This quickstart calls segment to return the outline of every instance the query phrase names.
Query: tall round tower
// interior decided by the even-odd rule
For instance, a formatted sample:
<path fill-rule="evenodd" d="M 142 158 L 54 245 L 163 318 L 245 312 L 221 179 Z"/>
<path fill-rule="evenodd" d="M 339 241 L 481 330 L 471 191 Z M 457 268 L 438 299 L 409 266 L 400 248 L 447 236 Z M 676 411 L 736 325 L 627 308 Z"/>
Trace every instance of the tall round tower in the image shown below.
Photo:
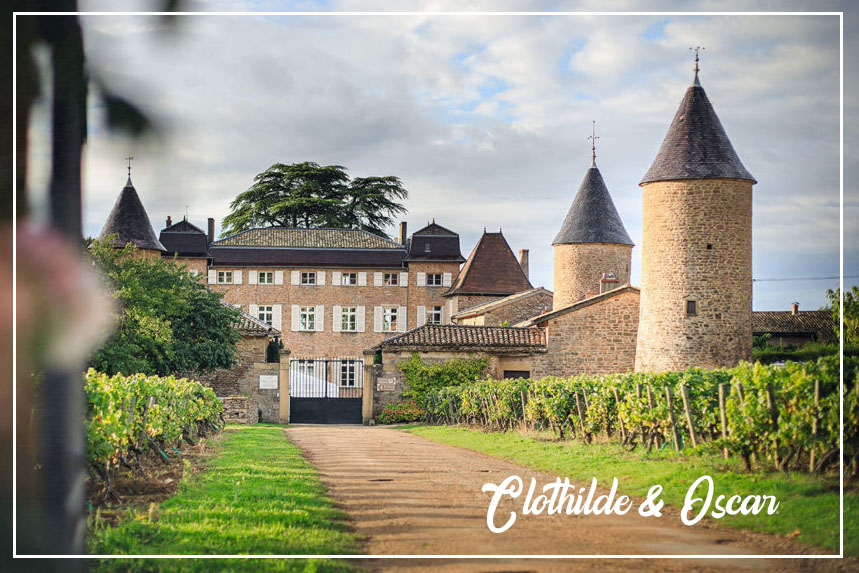
<path fill-rule="evenodd" d="M 643 190 L 643 227 L 640 313 L 635 371 L 661 371 L 700 367 L 707 368 L 730 367 L 752 356 L 752 187 L 756 181 L 737 156 L 698 78 L 698 58 L 696 53 L 694 81 L 687 90 L 654 162 L 640 183 Z"/>
<path fill-rule="evenodd" d="M 626 231 L 599 170 L 595 164 L 595 151 L 592 145 L 592 160 L 559 232 L 553 241 L 554 255 L 554 287 L 553 310 L 564 308 L 594 294 L 629 283 L 632 249 L 634 245 Z"/>

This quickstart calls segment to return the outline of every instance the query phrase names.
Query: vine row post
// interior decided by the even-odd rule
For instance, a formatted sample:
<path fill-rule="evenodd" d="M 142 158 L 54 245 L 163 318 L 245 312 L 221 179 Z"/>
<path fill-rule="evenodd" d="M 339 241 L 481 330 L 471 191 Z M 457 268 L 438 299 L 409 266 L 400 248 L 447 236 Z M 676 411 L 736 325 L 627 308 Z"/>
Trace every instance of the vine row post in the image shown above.
<path fill-rule="evenodd" d="M 810 446 L 809 472 L 813 472 L 816 464 L 816 448 L 817 450 L 816 438 L 818 431 L 818 416 L 817 409 L 819 408 L 820 392 L 820 380 L 816 378 L 814 385 L 814 404 L 815 408 L 812 420 L 812 442 Z"/>
<path fill-rule="evenodd" d="M 767 383 L 766 388 L 767 407 L 769 411 L 771 419 L 773 433 L 777 436 L 778 428 L 778 410 L 775 402 L 772 383 Z M 778 438 L 774 438 L 774 450 L 773 457 L 776 470 L 782 470 L 779 449 L 779 442 Z"/>
<path fill-rule="evenodd" d="M 673 402 L 670 389 L 667 385 L 665 388 L 665 393 L 672 435 L 674 450 L 679 451 L 680 449 L 678 432 L 676 426 L 676 421 L 673 410 Z"/>
<path fill-rule="evenodd" d="M 721 427 L 721 433 L 723 440 L 727 441 L 728 435 L 728 429 L 726 407 L 726 384 L 723 383 L 718 385 L 719 393 L 719 403 Z M 726 460 L 729 459 L 729 450 L 726 444 L 723 448 L 723 456 Z"/>
<path fill-rule="evenodd" d="M 690 437 L 693 447 L 697 447 L 698 441 L 694 427 L 694 422 L 692 412 L 689 403 L 686 385 L 682 384 L 680 387 L 683 406 L 684 408 L 689 430 Z"/>

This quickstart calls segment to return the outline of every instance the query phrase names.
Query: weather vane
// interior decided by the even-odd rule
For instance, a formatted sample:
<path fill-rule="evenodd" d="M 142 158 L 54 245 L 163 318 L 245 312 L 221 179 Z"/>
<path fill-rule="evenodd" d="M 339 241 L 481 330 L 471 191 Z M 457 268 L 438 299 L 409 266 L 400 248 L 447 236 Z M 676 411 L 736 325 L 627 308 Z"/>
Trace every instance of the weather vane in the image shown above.
<path fill-rule="evenodd" d="M 592 120 L 592 135 L 587 138 L 592 141 L 592 161 L 591 166 L 594 167 L 595 165 L 595 141 L 600 137 L 595 135 L 595 120 Z"/>
<path fill-rule="evenodd" d="M 130 178 L 131 170 L 131 161 L 135 158 L 131 155 L 124 157 L 127 162 L 128 177 Z"/>
<path fill-rule="evenodd" d="M 690 46 L 689 49 L 694 50 L 695 54 L 694 61 L 694 76 L 693 85 L 700 85 L 698 78 L 699 66 L 699 50 L 705 49 L 705 47 L 699 46 L 694 47 L 694 48 Z"/>

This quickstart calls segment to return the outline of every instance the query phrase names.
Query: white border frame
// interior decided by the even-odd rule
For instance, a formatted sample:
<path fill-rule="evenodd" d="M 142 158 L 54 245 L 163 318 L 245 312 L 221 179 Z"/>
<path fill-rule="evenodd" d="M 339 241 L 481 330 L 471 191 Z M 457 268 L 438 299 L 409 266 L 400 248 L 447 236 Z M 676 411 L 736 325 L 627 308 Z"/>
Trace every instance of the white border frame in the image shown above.
<path fill-rule="evenodd" d="M 17 553 L 17 279 L 17 193 L 13 189 L 13 273 L 13 381 L 12 397 L 13 401 L 13 440 L 12 449 L 13 489 L 12 532 L 13 558 L 75 558 L 80 559 L 123 558 L 222 559 L 230 558 L 305 559 L 314 558 L 337 559 L 393 559 L 402 558 L 425 559 L 485 559 L 490 558 L 513 559 L 831 559 L 844 557 L 844 418 L 843 326 L 844 268 L 844 25 L 844 12 L 709 12 L 576 12 L 564 11 L 552 12 L 538 11 L 516 12 L 416 12 L 412 11 L 390 12 L 274 12 L 270 11 L 254 12 L 77 12 L 12 12 L 13 103 L 12 129 L 13 143 L 12 165 L 13 185 L 17 180 L 17 16 L 247 16 L 327 17 L 360 16 L 386 17 L 395 16 L 424 16 L 447 17 L 472 16 L 492 17 L 515 16 L 799 16 L 839 16 L 839 61 L 840 73 L 839 106 L 840 114 L 839 137 L 840 160 L 839 169 L 840 193 L 839 218 L 840 241 L 839 262 L 840 312 L 840 424 L 840 458 L 839 553 L 835 555 L 824 554 L 800 555 L 731 554 L 727 555 L 702 554 L 666 555 L 653 554 L 641 555 L 398 555 L 166 555 L 23 555 Z"/>

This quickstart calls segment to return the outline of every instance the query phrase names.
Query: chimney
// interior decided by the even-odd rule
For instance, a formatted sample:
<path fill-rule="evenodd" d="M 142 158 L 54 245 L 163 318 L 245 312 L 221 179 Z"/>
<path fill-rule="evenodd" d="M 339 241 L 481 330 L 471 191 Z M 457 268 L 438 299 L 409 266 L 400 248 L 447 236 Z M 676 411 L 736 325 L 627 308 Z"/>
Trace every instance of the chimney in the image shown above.
<path fill-rule="evenodd" d="M 792 303 L 792 307 L 791 314 L 793 315 L 797 315 L 799 311 L 799 304 L 798 302 L 794 302 Z"/>
<path fill-rule="evenodd" d="M 519 263 L 525 276 L 525 277 L 529 279 L 529 249 L 519 249 Z"/>
<path fill-rule="evenodd" d="M 616 275 L 612 272 L 603 272 L 600 281 L 600 294 L 615 289 L 619 284 L 619 280 Z"/>
<path fill-rule="evenodd" d="M 208 220 L 208 242 L 213 243 L 215 239 L 215 222 L 214 218 L 209 217 Z"/>
<path fill-rule="evenodd" d="M 172 225 L 172 221 L 171 216 L 168 215 L 166 221 L 166 226 L 169 227 Z"/>
<path fill-rule="evenodd" d="M 407 222 L 404 221 L 399 224 L 399 234 L 400 242 L 404 247 L 407 243 Z"/>

